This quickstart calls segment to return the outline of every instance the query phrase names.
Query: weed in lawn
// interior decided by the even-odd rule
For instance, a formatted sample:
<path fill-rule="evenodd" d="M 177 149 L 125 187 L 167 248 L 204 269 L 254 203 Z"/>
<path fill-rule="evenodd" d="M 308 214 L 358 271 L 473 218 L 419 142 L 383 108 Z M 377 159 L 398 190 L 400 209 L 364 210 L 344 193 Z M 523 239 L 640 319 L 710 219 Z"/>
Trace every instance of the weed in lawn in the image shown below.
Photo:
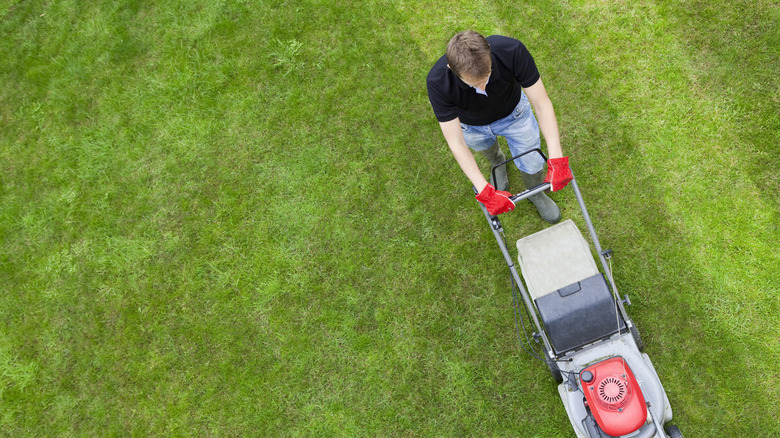
<path fill-rule="evenodd" d="M 274 45 L 268 56 L 274 68 L 278 68 L 284 71 L 282 75 L 284 78 L 292 72 L 304 67 L 304 63 L 298 60 L 303 50 L 303 43 L 295 39 L 284 41 L 275 38 Z"/>
<path fill-rule="evenodd" d="M 24 391 L 34 380 L 37 367 L 35 362 L 23 362 L 12 350 L 12 344 L 4 334 L 0 331 L 0 397 L 2 397 L 5 391 L 11 389 L 15 391 Z"/>

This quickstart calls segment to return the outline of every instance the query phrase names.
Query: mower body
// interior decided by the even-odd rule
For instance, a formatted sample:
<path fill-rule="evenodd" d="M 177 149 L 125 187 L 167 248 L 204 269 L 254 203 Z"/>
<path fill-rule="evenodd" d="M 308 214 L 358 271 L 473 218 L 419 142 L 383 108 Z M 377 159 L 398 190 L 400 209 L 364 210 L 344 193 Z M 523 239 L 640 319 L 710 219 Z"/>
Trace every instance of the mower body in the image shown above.
<path fill-rule="evenodd" d="M 567 220 L 517 241 L 518 259 L 527 291 L 540 318 L 551 348 L 549 352 L 563 376 L 558 391 L 578 438 L 596 438 L 618 436 L 643 437 L 665 437 L 661 426 L 672 419 L 671 409 L 657 373 L 648 356 L 641 352 L 630 330 L 632 323 L 621 310 L 605 276 L 599 272 L 589 245 L 573 221 Z"/>
<path fill-rule="evenodd" d="M 507 248 L 502 225 L 497 216 L 490 215 L 484 205 L 480 205 L 498 243 L 528 314 L 536 329 L 532 336 L 544 349 L 544 360 L 558 384 L 558 391 L 572 426 L 578 438 L 604 438 L 615 437 L 640 438 L 677 438 L 682 436 L 676 426 L 665 424 L 672 419 L 672 410 L 658 375 L 648 355 L 642 352 L 643 347 L 639 333 L 623 304 L 630 304 L 628 297 L 622 299 L 618 293 L 609 262 L 612 252 L 602 249 L 575 178 L 570 184 L 576 196 L 590 239 L 589 244 L 572 220 L 565 220 L 517 241 L 518 264 L 522 272 L 522 279 Z M 510 197 L 516 203 L 550 189 L 548 182 Z"/>

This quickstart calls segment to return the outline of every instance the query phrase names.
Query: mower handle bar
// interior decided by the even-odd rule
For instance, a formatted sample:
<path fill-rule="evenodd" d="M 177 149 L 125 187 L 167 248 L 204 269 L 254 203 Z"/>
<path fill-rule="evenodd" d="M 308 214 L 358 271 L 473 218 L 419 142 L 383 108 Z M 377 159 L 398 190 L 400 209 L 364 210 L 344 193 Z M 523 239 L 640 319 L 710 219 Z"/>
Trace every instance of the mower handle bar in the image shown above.
<path fill-rule="evenodd" d="M 522 200 L 530 197 L 538 193 L 547 191 L 551 189 L 551 183 L 546 182 L 534 187 L 526 190 L 522 192 L 515 195 L 509 197 L 509 199 L 516 203 Z"/>
<path fill-rule="evenodd" d="M 545 182 L 535 187 L 529 188 L 524 191 L 510 197 L 511 200 L 515 203 L 541 192 L 547 191 L 551 189 L 551 183 Z M 545 162 L 547 162 L 547 158 L 541 150 L 540 148 L 535 148 L 510 158 L 496 165 L 491 168 L 492 181 L 496 181 L 496 177 L 495 173 L 497 168 L 510 162 L 514 161 L 514 160 L 530 153 L 537 153 L 542 157 Z"/>

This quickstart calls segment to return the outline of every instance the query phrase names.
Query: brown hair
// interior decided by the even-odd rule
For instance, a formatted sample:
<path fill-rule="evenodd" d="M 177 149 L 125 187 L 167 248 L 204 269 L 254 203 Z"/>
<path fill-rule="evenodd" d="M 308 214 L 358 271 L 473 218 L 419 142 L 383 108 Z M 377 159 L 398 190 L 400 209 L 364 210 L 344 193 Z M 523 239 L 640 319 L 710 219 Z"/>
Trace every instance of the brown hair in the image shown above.
<path fill-rule="evenodd" d="M 469 30 L 460 32 L 453 36 L 447 46 L 446 55 L 448 64 L 450 68 L 455 74 L 461 78 L 465 76 L 471 79 L 481 79 L 489 75 L 491 67 L 490 46 L 486 39 L 480 34 L 474 31 Z"/>

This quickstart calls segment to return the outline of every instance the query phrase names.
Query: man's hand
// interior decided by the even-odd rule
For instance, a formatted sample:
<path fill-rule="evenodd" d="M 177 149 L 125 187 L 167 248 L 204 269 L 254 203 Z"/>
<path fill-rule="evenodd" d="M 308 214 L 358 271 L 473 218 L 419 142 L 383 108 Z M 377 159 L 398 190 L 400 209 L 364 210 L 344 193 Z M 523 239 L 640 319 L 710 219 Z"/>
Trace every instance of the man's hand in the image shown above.
<path fill-rule="evenodd" d="M 513 194 L 503 191 L 497 191 L 492 185 L 488 184 L 484 188 L 476 197 L 478 201 L 484 204 L 490 215 L 497 215 L 514 210 L 515 206 L 514 202 L 510 198 Z"/>
<path fill-rule="evenodd" d="M 560 158 L 552 158 L 548 159 L 548 171 L 544 180 L 544 182 L 551 184 L 551 190 L 556 191 L 562 189 L 573 179 L 573 175 L 568 163 L 568 156 Z"/>

